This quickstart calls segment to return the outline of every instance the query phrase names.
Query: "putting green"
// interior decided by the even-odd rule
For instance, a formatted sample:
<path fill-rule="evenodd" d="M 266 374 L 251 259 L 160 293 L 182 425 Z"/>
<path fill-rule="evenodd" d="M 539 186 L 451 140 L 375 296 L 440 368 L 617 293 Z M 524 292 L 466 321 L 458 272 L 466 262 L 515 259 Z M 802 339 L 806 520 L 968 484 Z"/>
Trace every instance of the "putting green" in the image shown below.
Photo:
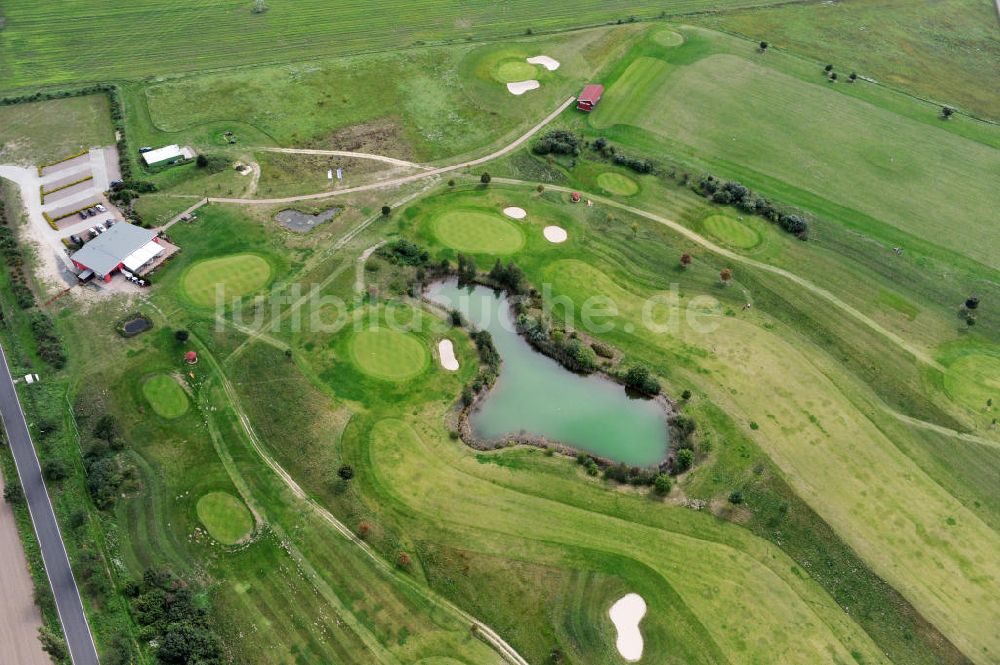
<path fill-rule="evenodd" d="M 639 190 L 639 186 L 637 182 L 627 176 L 618 173 L 608 172 L 600 174 L 597 178 L 597 182 L 600 187 L 611 194 L 625 196 L 630 196 L 636 194 Z"/>
<path fill-rule="evenodd" d="M 674 47 L 682 45 L 685 41 L 683 35 L 675 31 L 667 29 L 657 32 L 653 37 L 654 41 L 662 46 L 669 47 Z"/>
<path fill-rule="evenodd" d="M 704 220 L 705 229 L 714 237 L 730 246 L 742 249 L 749 249 L 758 245 L 761 241 L 760 235 L 752 228 L 745 223 L 726 215 L 713 215 Z"/>
<path fill-rule="evenodd" d="M 196 508 L 198 518 L 212 537 L 217 541 L 226 545 L 232 545 L 239 542 L 249 535 L 253 527 L 253 517 L 243 502 L 238 498 L 227 492 L 217 491 L 206 494 L 199 499 Z"/>
<path fill-rule="evenodd" d="M 351 341 L 350 353 L 355 364 L 364 373 L 377 378 L 392 381 L 400 381 L 416 376 L 429 365 L 429 354 L 421 341 L 411 335 L 386 328 L 374 328 L 356 333 Z"/>
<path fill-rule="evenodd" d="M 511 60 L 500 63 L 496 68 L 494 77 L 503 83 L 528 80 L 537 78 L 537 70 L 535 65 L 522 61 Z"/>
<path fill-rule="evenodd" d="M 234 297 L 255 292 L 269 282 L 272 272 L 270 264 L 262 257 L 255 254 L 245 253 L 201 261 L 193 265 L 185 274 L 182 281 L 183 289 L 190 300 L 196 304 L 204 306 L 215 305 L 217 288 L 220 284 L 227 303 Z"/>
<path fill-rule="evenodd" d="M 165 374 L 158 374 L 146 379 L 142 385 L 143 394 L 157 415 L 169 419 L 177 418 L 186 413 L 189 407 L 189 401 L 187 395 L 174 378 Z"/>
<path fill-rule="evenodd" d="M 473 210 L 449 210 L 435 217 L 432 222 L 432 230 L 440 242 L 459 251 L 473 253 L 508 254 L 518 250 L 524 243 L 523 233 L 516 225 L 497 214 Z"/>
<path fill-rule="evenodd" d="M 1000 407 L 1000 357 L 983 354 L 970 354 L 959 358 L 949 366 L 944 377 L 945 390 L 952 400 L 972 409 L 979 410 L 986 408 L 987 400 L 992 399 L 995 407 Z"/>

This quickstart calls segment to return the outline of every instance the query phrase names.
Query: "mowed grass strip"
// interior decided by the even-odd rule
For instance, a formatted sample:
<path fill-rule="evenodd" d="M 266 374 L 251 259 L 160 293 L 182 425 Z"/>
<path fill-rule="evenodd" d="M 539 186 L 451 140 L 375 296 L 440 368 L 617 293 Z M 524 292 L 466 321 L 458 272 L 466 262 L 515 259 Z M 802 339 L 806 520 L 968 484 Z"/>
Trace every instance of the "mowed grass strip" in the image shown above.
<path fill-rule="evenodd" d="M 441 243 L 458 251 L 481 254 L 510 254 L 521 248 L 524 243 L 524 233 L 513 223 L 505 219 L 498 214 L 475 210 L 458 209 L 441 212 L 433 220 L 431 226 L 435 235 Z"/>
<path fill-rule="evenodd" d="M 705 228 L 712 236 L 726 244 L 739 249 L 749 249 L 758 245 L 762 239 L 758 232 L 745 223 L 727 215 L 712 215 L 703 221 Z"/>
<path fill-rule="evenodd" d="M 611 194 L 625 196 L 631 196 L 639 192 L 639 186 L 637 182 L 631 178 L 622 174 L 610 172 L 600 174 L 597 178 L 597 182 L 600 187 Z"/>
<path fill-rule="evenodd" d="M 253 517 L 242 501 L 228 492 L 217 491 L 206 494 L 199 499 L 196 508 L 198 518 L 212 537 L 219 542 L 226 545 L 236 544 L 250 534 L 253 526 Z"/>
<path fill-rule="evenodd" d="M 504 83 L 516 81 L 520 81 L 537 78 L 537 73 L 536 66 L 526 62 L 513 60 L 500 63 L 496 70 L 495 76 L 499 81 Z"/>
<path fill-rule="evenodd" d="M 217 291 L 220 289 L 227 302 L 233 298 L 255 292 L 267 284 L 271 277 L 272 269 L 269 263 L 259 255 L 246 253 L 201 261 L 193 265 L 185 274 L 182 281 L 184 290 L 188 298 L 197 305 L 210 306 L 215 304 Z"/>
<path fill-rule="evenodd" d="M 360 371 L 376 378 L 392 381 L 401 381 L 416 376 L 429 365 L 429 354 L 421 341 L 411 335 L 386 328 L 373 328 L 356 333 L 351 340 L 350 345 L 352 359 Z"/>
<path fill-rule="evenodd" d="M 598 129 L 620 124 L 646 129 L 681 150 L 694 152 L 722 175 L 736 168 L 750 185 L 756 173 L 818 196 L 848 204 L 852 208 L 920 238 L 994 267 L 1000 267 L 1000 227 L 992 222 L 1000 205 L 1000 188 L 982 187 L 983 179 L 1000 174 L 1000 150 L 838 92 L 821 78 L 812 84 L 745 58 L 717 53 L 678 68 L 656 58 L 638 57 L 610 88 L 589 121 Z"/>
<path fill-rule="evenodd" d="M 143 382 L 142 387 L 143 394 L 155 412 L 163 418 L 174 419 L 183 415 L 188 411 L 189 402 L 187 395 L 174 378 L 165 374 L 156 374 Z"/>

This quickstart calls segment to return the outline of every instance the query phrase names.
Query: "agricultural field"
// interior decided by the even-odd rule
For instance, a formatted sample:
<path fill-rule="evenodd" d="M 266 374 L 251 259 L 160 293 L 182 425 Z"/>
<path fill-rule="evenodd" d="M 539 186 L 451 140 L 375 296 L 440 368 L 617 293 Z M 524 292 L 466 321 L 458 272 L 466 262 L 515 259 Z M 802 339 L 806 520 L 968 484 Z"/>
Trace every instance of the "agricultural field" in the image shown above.
<path fill-rule="evenodd" d="M 99 94 L 40 102 L 0 106 L 0 163 L 27 166 L 36 166 L 58 161 L 94 147 L 112 145 L 115 140 L 109 115 L 109 107 L 106 95 Z"/>
<path fill-rule="evenodd" d="M 436 665 L 603 665 L 628 662 L 611 606 L 633 592 L 644 600 L 641 664 L 856 663 L 866 665 L 994 665 L 1000 661 L 1000 308 L 1000 233 L 997 228 L 1000 129 L 966 114 L 942 118 L 939 95 L 980 116 L 994 91 L 970 84 L 984 65 L 943 46 L 957 42 L 990 53 L 979 10 L 944 20 L 969 3 L 947 0 L 924 16 L 891 0 L 788 4 L 743 2 L 601 3 L 424 4 L 403 24 L 393 3 L 347 3 L 330 22 L 328 5 L 226 2 L 209 7 L 141 1 L 135 5 L 5 5 L 0 33 L 0 87 L 92 80 L 117 82 L 129 145 L 190 144 L 210 159 L 147 173 L 130 154 L 143 224 L 160 225 L 205 196 L 212 200 L 165 233 L 182 250 L 151 275 L 152 287 L 116 293 L 87 285 L 19 306 L 14 285 L 29 279 L 37 255 L 6 241 L 0 281 L 1 340 L 18 376 L 38 371 L 45 379 L 20 391 L 45 472 L 103 662 Z M 104 95 L 0 107 L 13 124 L 0 135 L 12 163 L 112 138 Z M 501 391 L 543 418 L 572 396 L 570 380 L 621 398 L 601 418 L 620 443 L 607 454 L 512 423 L 499 439 L 478 433 L 474 419 Z M 455 280 L 511 302 L 509 335 L 483 333 L 474 308 L 436 302 L 434 289 Z M 640 407 L 656 413 L 657 465 L 630 461 L 620 424 Z M 128 19 L 135 39 L 110 56 L 89 51 L 55 68 L 84 29 L 96 37 Z M 551 396 L 517 385 L 513 344 L 555 380 Z M 604 83 L 604 98 L 591 114 L 569 108 L 538 125 L 587 82 Z M 895 17 L 890 41 L 870 50 L 847 27 Z M 888 44 L 924 34 L 930 53 L 907 59 Z M 24 506 L 14 505 L 36 580 L 41 579 Z M 195 617 L 162 622 L 153 606 L 159 597 Z M 153 327 L 129 338 L 115 331 L 138 314 Z M 58 335 L 66 366 L 54 365 L 43 335 Z M 517 97 L 505 85 L 526 79 L 541 86 Z M 58 625 L 50 601 L 41 594 L 45 625 Z M 847 80 L 855 66 L 883 82 Z M 557 69 L 526 61 L 540 54 L 558 60 Z M 323 222 L 296 229 L 294 212 Z M 3 210 L 21 209 L 8 188 Z M 837 81 L 822 68 L 835 59 Z"/>
<path fill-rule="evenodd" d="M 632 0 L 610 7 L 600 0 L 569 3 L 517 0 L 498 7 L 490 3 L 474 6 L 453 0 L 425 2 L 418 7 L 388 0 L 342 2 L 334 9 L 327 2 L 279 0 L 263 3 L 267 10 L 255 13 L 253 1 L 229 0 L 209 5 L 193 0 L 164 5 L 156 0 L 106 3 L 98 11 L 87 0 L 32 2 L 21 0 L 4 4 L 0 34 L 5 50 L 0 65 L 0 90 L 59 83 L 137 78 L 190 71 L 307 60 L 311 58 L 420 47 L 429 43 L 483 40 L 522 35 L 527 31 L 551 31 L 630 19 L 689 14 L 712 9 L 757 6 L 778 0 L 674 0 L 666 4 L 649 0 Z"/>

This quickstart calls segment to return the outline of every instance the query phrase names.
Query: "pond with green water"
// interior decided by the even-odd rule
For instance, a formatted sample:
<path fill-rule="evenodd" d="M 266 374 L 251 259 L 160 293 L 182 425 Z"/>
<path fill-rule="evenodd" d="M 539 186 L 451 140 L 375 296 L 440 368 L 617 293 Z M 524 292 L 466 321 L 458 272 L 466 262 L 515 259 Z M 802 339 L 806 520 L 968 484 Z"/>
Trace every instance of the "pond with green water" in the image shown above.
<path fill-rule="evenodd" d="M 635 466 L 652 466 L 664 459 L 668 445 L 668 429 L 665 409 L 656 401 L 628 396 L 623 387 L 599 375 L 582 376 L 571 372 L 552 359 L 536 351 L 516 332 L 506 297 L 482 286 L 461 289 L 454 280 L 434 283 L 426 293 L 430 300 L 449 309 L 458 309 L 475 327 L 489 331 L 502 360 L 500 375 L 492 389 L 469 417 L 474 434 L 488 440 L 517 435 L 534 435 L 603 457 Z"/>

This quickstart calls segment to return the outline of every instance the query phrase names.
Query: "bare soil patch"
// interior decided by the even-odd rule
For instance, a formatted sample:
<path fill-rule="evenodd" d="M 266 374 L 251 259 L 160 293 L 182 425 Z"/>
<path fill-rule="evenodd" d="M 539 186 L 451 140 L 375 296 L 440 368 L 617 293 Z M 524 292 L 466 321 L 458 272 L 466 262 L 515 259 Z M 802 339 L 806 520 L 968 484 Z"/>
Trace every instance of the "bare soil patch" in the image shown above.
<path fill-rule="evenodd" d="M 308 142 L 305 147 L 318 149 L 351 151 L 385 155 L 401 159 L 412 160 L 413 154 L 401 125 L 397 119 L 389 117 L 343 128 L 327 136 Z"/>

